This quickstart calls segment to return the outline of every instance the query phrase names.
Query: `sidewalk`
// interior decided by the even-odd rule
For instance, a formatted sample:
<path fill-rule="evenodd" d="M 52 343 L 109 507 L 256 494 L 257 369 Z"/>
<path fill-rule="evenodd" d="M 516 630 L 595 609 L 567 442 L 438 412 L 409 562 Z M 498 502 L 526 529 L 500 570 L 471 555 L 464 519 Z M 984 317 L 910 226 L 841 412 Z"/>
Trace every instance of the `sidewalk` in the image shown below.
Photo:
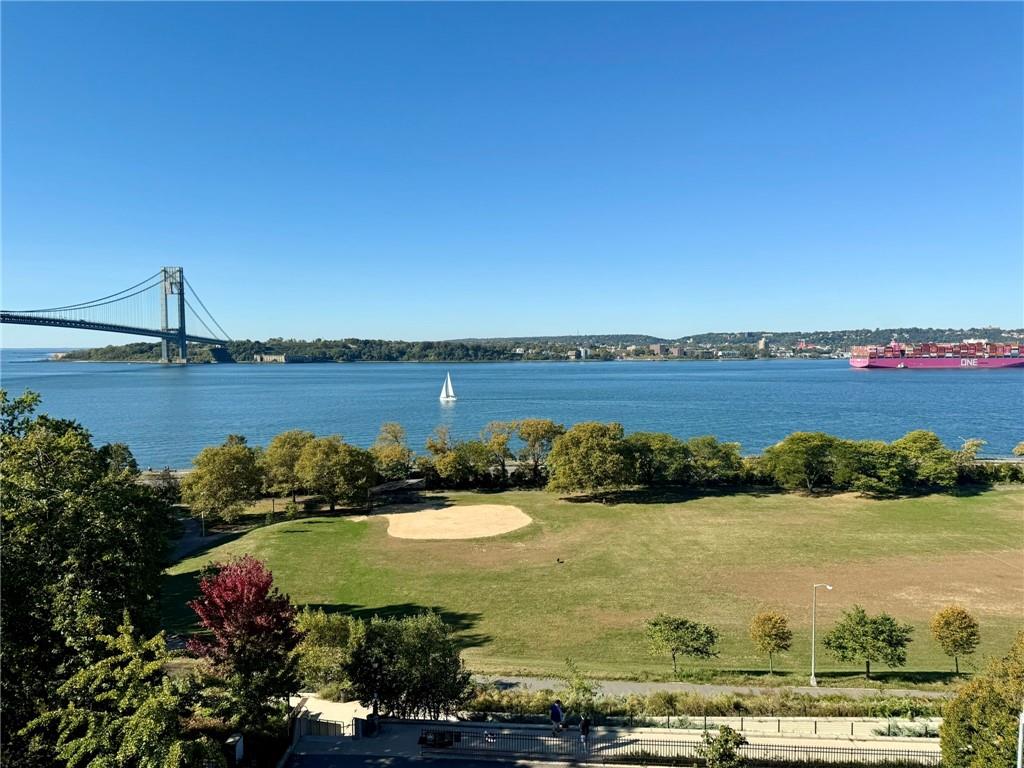
<path fill-rule="evenodd" d="M 553 737 L 548 726 L 522 726 L 502 727 L 490 724 L 451 722 L 385 722 L 379 735 L 356 740 L 351 738 L 303 737 L 294 751 L 294 755 L 370 756 L 407 759 L 420 757 L 421 749 L 418 740 L 423 729 L 470 731 L 479 734 L 481 746 L 496 738 L 522 739 L 525 744 L 531 742 L 551 749 L 552 753 L 563 750 L 570 759 L 578 759 L 579 734 L 574 729 Z M 940 750 L 938 739 L 908 738 L 856 738 L 790 737 L 776 738 L 765 736 L 747 735 L 750 745 L 767 745 L 800 748 L 830 747 L 835 748 L 907 750 L 937 754 Z M 591 752 L 599 752 L 602 746 L 617 739 L 635 740 L 639 744 L 649 741 L 664 744 L 699 742 L 700 731 L 669 729 L 595 727 L 591 733 Z M 534 755 L 523 753 L 523 759 L 537 759 Z"/>
<path fill-rule="evenodd" d="M 885 689 L 794 686 L 767 687 L 703 684 L 676 682 L 649 682 L 614 680 L 595 681 L 601 688 L 601 692 L 608 695 L 625 696 L 633 693 L 648 694 L 659 691 L 698 693 L 703 695 L 730 694 L 761 694 L 768 695 L 785 691 L 819 697 L 832 696 L 844 696 L 855 699 L 885 696 L 901 698 L 943 699 L 953 697 L 952 692 L 889 688 Z M 555 678 L 478 675 L 474 679 L 493 684 L 502 689 L 557 690 L 564 688 L 564 681 Z"/>

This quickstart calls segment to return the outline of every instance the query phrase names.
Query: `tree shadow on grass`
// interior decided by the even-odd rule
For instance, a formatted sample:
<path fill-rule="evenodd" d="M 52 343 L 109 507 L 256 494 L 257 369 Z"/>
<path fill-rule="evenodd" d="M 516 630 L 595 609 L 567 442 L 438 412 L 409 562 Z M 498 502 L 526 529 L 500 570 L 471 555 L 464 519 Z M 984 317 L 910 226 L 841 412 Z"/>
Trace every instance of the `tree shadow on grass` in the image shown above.
<path fill-rule="evenodd" d="M 564 501 L 572 503 L 600 503 L 612 505 L 623 504 L 660 504 L 681 503 L 709 497 L 722 497 L 745 496 L 753 498 L 764 498 L 769 496 L 780 495 L 782 491 L 764 488 L 747 487 L 709 488 L 675 487 L 655 487 L 653 488 L 633 488 L 603 491 L 560 497 Z"/>
<path fill-rule="evenodd" d="M 172 541 L 168 554 L 167 565 L 169 566 L 181 561 L 203 555 L 220 546 L 235 540 L 248 533 L 250 529 L 244 529 L 208 536 L 201 539 L 196 539 L 194 546 L 183 547 L 179 546 L 180 540 Z"/>
<path fill-rule="evenodd" d="M 407 602 L 396 604 L 371 607 L 345 603 L 296 605 L 297 608 L 321 609 L 330 614 L 345 614 L 361 620 L 368 620 L 374 616 L 385 618 L 402 618 L 421 614 L 430 611 L 437 613 L 455 634 L 455 639 L 459 647 L 463 649 L 485 645 L 492 640 L 491 636 L 472 631 L 480 621 L 481 613 L 449 610 L 437 605 L 431 606 Z M 164 574 L 161 595 L 161 612 L 163 627 L 170 635 L 185 635 L 199 632 L 195 614 L 187 604 L 198 595 L 198 583 L 202 571 L 191 571 L 179 574 Z"/>
<path fill-rule="evenodd" d="M 312 603 L 305 606 L 313 610 L 321 609 L 330 614 L 338 613 L 348 615 L 364 621 L 376 616 L 383 618 L 403 618 L 429 612 L 437 613 L 452 630 L 457 644 L 462 649 L 481 646 L 490 642 L 493 638 L 486 634 L 470 631 L 478 624 L 481 617 L 481 613 L 448 610 L 441 606 L 431 606 L 407 602 L 398 604 L 370 607 L 344 603 L 334 604 Z"/>

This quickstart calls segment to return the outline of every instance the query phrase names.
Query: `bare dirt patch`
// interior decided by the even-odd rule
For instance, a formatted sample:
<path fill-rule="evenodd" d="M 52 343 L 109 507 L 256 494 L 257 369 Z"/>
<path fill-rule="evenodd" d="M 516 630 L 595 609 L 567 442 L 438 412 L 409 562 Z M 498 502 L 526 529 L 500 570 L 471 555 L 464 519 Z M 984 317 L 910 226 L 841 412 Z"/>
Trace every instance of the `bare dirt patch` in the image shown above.
<path fill-rule="evenodd" d="M 798 615 L 805 611 L 810 600 L 810 584 L 822 581 L 834 583 L 836 590 L 825 598 L 819 593 L 818 612 L 835 613 L 857 601 L 870 609 L 883 609 L 903 618 L 925 620 L 946 604 L 959 603 L 971 610 L 987 616 L 1019 617 L 1024 600 L 1024 583 L 1021 579 L 1024 558 L 1020 549 L 958 554 L 944 554 L 933 557 L 908 557 L 877 559 L 865 562 L 833 563 L 813 568 L 793 566 L 770 569 L 741 569 L 722 576 L 723 581 L 745 597 L 765 604 L 783 607 Z"/>
<path fill-rule="evenodd" d="M 407 539 L 472 539 L 496 536 L 524 527 L 532 522 L 532 518 L 514 506 L 485 504 L 452 506 L 414 510 L 382 515 L 388 520 L 388 534 L 393 537 Z"/>

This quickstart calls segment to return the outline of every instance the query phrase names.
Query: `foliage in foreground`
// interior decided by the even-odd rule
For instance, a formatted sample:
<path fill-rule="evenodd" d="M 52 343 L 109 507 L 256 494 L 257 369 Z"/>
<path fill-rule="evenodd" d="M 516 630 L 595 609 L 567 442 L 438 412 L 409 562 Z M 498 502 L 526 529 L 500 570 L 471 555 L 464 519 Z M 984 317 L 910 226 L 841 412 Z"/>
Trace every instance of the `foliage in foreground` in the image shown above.
<path fill-rule="evenodd" d="M 34 760 L 20 731 L 31 720 L 57 703 L 56 690 L 83 668 L 102 657 L 105 647 L 98 637 L 114 633 L 125 611 L 133 625 L 154 632 L 158 623 L 156 600 L 172 522 L 168 509 L 149 488 L 138 482 L 138 468 L 125 446 L 94 447 L 89 432 L 75 422 L 34 414 L 40 397 L 29 392 L 12 400 L 0 389 L 0 521 L 3 531 L 3 577 L 0 581 L 0 613 L 3 617 L 3 674 L 0 680 L 0 716 L 3 722 L 0 750 L 4 765 L 28 765 Z"/>
<path fill-rule="evenodd" d="M 274 587 L 272 575 L 261 562 L 250 556 L 217 566 L 200 581 L 200 596 L 189 604 L 197 614 L 201 626 L 210 633 L 210 638 L 196 637 L 189 641 L 189 649 L 207 660 L 226 687 L 229 708 L 235 722 L 245 730 L 258 730 L 265 728 L 275 716 L 275 704 L 297 689 L 296 660 L 292 653 L 298 641 L 298 634 L 294 626 L 295 610 L 288 598 Z"/>
<path fill-rule="evenodd" d="M 1018 719 L 1024 699 L 1024 630 L 1017 636 L 1008 654 L 990 664 L 985 671 L 962 687 L 955 698 L 946 707 L 940 733 L 943 765 L 947 768 L 985 768 L 1014 765 Z"/>
<path fill-rule="evenodd" d="M 218 745 L 207 736 L 189 729 L 187 724 L 196 700 L 195 680 L 191 677 L 172 681 L 165 673 L 167 658 L 166 643 L 163 632 L 149 639 L 138 639 L 126 611 L 116 636 L 103 635 L 97 639 L 104 645 L 104 653 L 97 662 L 81 669 L 58 688 L 56 705 L 29 724 L 27 731 L 33 738 L 54 744 L 57 759 L 69 766 L 136 766 L 140 768 L 171 768 L 212 767 L 225 764 Z"/>
<path fill-rule="evenodd" d="M 436 613 L 427 613 L 399 619 L 374 617 L 364 624 L 353 640 L 343 669 L 353 695 L 363 705 L 393 716 L 408 717 L 423 713 L 435 719 L 459 710 L 469 696 L 471 675 L 465 667 L 450 629 Z"/>
<path fill-rule="evenodd" d="M 707 768 L 741 768 L 745 762 L 739 753 L 739 748 L 748 742 L 739 732 L 726 725 L 719 726 L 717 737 L 706 730 L 702 735 L 702 741 L 697 751 L 699 757 L 705 760 Z"/>

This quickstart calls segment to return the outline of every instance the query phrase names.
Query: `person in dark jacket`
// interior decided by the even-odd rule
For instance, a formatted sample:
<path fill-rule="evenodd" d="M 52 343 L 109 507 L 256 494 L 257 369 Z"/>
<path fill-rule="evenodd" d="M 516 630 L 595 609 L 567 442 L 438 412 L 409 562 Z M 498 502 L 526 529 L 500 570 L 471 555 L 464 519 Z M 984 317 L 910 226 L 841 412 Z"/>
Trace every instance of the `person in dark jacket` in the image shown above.
<path fill-rule="evenodd" d="M 562 703 L 560 700 L 556 700 L 550 707 L 550 717 L 553 729 L 552 731 L 553 735 L 559 735 L 563 727 L 563 719 L 564 715 L 562 707 Z"/>

